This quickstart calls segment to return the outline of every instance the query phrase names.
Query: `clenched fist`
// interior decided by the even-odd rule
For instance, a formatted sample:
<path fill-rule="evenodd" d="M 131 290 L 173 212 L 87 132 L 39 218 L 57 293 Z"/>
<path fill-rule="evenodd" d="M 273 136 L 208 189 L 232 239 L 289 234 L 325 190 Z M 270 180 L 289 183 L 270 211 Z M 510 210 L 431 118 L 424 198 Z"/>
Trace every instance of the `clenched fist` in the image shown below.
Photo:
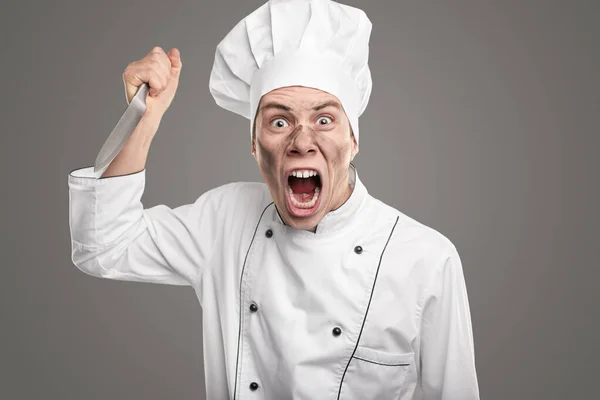
<path fill-rule="evenodd" d="M 157 115 L 160 119 L 169 107 L 175 95 L 177 88 L 182 67 L 179 50 L 172 47 L 167 55 L 161 47 L 155 46 L 146 56 L 139 60 L 130 63 L 126 68 L 123 74 L 127 103 L 129 104 L 143 83 L 148 83 L 149 87 L 149 93 L 146 99 L 146 114 L 152 114 Z"/>

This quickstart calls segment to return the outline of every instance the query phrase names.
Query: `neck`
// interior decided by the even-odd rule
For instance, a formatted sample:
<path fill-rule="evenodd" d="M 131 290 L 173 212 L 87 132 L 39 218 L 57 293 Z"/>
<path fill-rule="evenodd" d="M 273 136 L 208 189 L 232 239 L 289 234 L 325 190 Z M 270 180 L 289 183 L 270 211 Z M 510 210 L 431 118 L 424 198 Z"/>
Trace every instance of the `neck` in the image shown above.
<path fill-rule="evenodd" d="M 352 188 L 349 184 L 347 187 L 346 193 L 342 196 L 341 200 L 337 202 L 336 206 L 329 210 L 328 212 L 336 210 L 344 204 L 349 198 L 352 192 Z M 313 233 L 316 233 L 317 226 L 313 226 L 315 227 L 305 229 Z"/>
<path fill-rule="evenodd" d="M 352 195 L 354 179 L 350 179 L 351 174 L 355 172 L 350 170 L 351 166 L 347 172 L 345 177 L 343 181 L 345 184 L 339 192 L 339 199 L 333 203 L 334 205 L 328 212 L 334 211 L 341 207 L 350 197 Z M 305 229 L 315 234 L 317 229 L 318 225 L 311 228 Z"/>
<path fill-rule="evenodd" d="M 353 191 L 353 180 L 350 179 L 350 174 L 354 172 L 349 169 L 346 173 L 342 181 L 344 183 L 340 185 L 340 188 L 337 201 L 334 201 L 333 206 L 329 211 L 335 210 L 342 206 L 350 197 Z"/>

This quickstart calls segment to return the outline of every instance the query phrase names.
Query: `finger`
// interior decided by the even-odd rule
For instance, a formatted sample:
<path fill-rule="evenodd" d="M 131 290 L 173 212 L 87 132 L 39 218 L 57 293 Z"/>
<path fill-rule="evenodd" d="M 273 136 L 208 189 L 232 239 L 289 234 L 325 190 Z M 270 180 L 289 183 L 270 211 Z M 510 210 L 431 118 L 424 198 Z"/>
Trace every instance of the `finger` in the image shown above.
<path fill-rule="evenodd" d="M 156 63 L 148 63 L 147 63 L 133 67 L 124 74 L 127 82 L 132 85 L 138 87 L 144 82 L 152 83 L 151 84 L 155 90 L 164 89 L 168 81 L 168 74 L 161 66 Z"/>
<path fill-rule="evenodd" d="M 161 61 L 155 60 L 151 60 L 146 63 L 145 67 L 152 69 L 160 75 L 165 77 L 165 82 L 170 72 L 170 62 L 167 57 L 167 59 L 166 63 Z"/>
<path fill-rule="evenodd" d="M 131 84 L 137 86 L 141 85 L 144 81 L 142 76 L 140 76 L 140 70 L 143 69 L 143 63 L 140 61 L 135 61 L 128 64 L 125 69 L 123 73 L 123 77 L 126 82 Z"/>
<path fill-rule="evenodd" d="M 150 89 L 149 90 L 149 94 L 154 97 L 159 95 L 166 87 L 166 83 L 165 78 L 153 70 L 146 71 L 147 80 L 149 84 Z"/>
<path fill-rule="evenodd" d="M 156 46 L 152 48 L 152 49 L 148 54 L 147 56 L 149 57 L 153 57 L 155 55 L 165 54 L 164 50 L 160 46 Z"/>
<path fill-rule="evenodd" d="M 169 58 L 162 48 L 156 45 L 148 55 L 147 57 L 148 61 L 153 60 L 158 62 L 165 66 L 165 68 L 169 69 L 171 63 Z"/>
<path fill-rule="evenodd" d="M 158 63 L 150 63 L 146 65 L 149 74 L 153 72 L 157 75 L 164 87 L 168 83 L 169 73 L 169 69 L 162 64 Z"/>
<path fill-rule="evenodd" d="M 182 64 L 181 57 L 179 50 L 176 48 L 171 48 L 168 55 L 169 58 L 171 63 L 170 72 L 171 77 L 176 78 L 178 78 L 180 74 L 182 68 Z"/>

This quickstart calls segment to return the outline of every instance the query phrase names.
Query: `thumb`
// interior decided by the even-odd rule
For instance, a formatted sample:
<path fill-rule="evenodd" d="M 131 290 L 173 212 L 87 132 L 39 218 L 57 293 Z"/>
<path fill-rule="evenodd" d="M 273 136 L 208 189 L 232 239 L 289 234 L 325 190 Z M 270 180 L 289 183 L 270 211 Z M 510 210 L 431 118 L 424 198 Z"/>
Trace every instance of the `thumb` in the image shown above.
<path fill-rule="evenodd" d="M 171 48 L 171 49 L 168 54 L 168 56 L 171 62 L 171 68 L 170 73 L 173 78 L 178 78 L 180 74 L 182 67 L 182 63 L 180 53 L 178 49 L 176 48 Z"/>

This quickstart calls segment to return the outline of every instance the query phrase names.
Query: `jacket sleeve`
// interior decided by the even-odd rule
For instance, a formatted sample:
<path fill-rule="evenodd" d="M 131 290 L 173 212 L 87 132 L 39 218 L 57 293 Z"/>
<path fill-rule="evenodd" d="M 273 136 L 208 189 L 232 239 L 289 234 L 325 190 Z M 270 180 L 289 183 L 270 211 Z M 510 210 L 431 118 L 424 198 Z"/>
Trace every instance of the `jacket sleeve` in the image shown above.
<path fill-rule="evenodd" d="M 475 364 L 472 325 L 465 281 L 461 261 L 456 249 L 452 244 L 450 250 L 435 270 L 422 306 L 420 363 L 421 371 L 421 386 L 424 400 L 476 400 L 480 399 Z"/>
<path fill-rule="evenodd" d="M 68 176 L 69 196 L 69 221 L 71 236 L 72 261 L 77 268 L 92 276 L 117 280 L 179 285 L 188 285 L 199 287 L 202 274 L 211 255 L 216 235 L 215 227 L 220 197 L 215 189 L 205 193 L 194 202 L 172 209 L 163 204 L 144 209 L 141 199 L 145 184 L 145 170 L 127 175 L 99 178 L 93 173 L 93 166 L 73 170 Z"/>

